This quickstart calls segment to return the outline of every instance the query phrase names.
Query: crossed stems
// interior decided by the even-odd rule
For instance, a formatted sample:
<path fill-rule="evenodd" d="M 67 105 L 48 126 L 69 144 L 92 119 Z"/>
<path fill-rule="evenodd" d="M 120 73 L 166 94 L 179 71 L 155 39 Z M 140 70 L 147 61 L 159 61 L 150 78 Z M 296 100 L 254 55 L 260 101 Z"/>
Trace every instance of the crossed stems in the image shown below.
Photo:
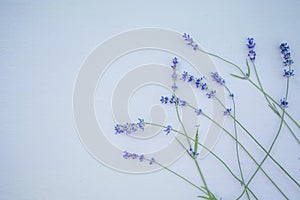
<path fill-rule="evenodd" d="M 288 124 L 284 118 L 285 115 L 289 117 L 292 122 L 299 128 L 300 128 L 299 124 L 296 122 L 294 118 L 289 115 L 290 114 L 286 112 L 285 107 L 283 107 L 276 101 L 267 93 L 265 91 L 263 88 L 258 75 L 254 62 L 252 62 L 256 77 L 257 81 L 258 81 L 259 85 L 258 85 L 251 80 L 249 76 L 250 76 L 250 71 L 247 59 L 246 62 L 248 69 L 248 74 L 244 73 L 242 69 L 237 65 L 219 56 L 212 53 L 207 52 L 199 48 L 199 52 L 200 51 L 204 53 L 215 57 L 235 67 L 242 75 L 243 76 L 239 76 L 232 74 L 233 76 L 241 79 L 245 79 L 248 81 L 257 89 L 263 94 L 269 106 L 280 119 L 280 124 L 277 133 L 274 138 L 268 151 L 267 151 L 256 141 L 254 137 L 253 138 L 250 136 L 263 150 L 266 154 L 264 158 L 253 175 L 251 177 L 247 184 L 249 184 L 259 169 L 262 164 L 263 164 L 267 157 L 270 157 L 291 180 L 299 187 L 300 187 L 299 183 L 270 155 L 270 153 L 274 145 L 277 140 L 282 128 L 283 123 L 284 123 L 294 138 L 297 142 L 299 144 L 299 140 Z M 289 77 L 287 77 L 286 90 L 285 98 L 286 100 L 288 96 L 289 86 Z M 282 110 L 282 114 L 281 115 L 277 108 L 278 107 Z M 249 132 L 247 131 L 242 127 L 246 132 L 249 136 Z"/>
<path fill-rule="evenodd" d="M 206 51 L 202 49 L 198 48 L 199 51 L 206 54 L 217 58 L 231 65 L 239 71 L 242 75 L 243 76 L 240 76 L 232 74 L 233 76 L 238 78 L 247 80 L 248 81 L 266 97 L 273 103 L 268 105 L 272 108 L 273 112 L 272 104 L 273 106 L 275 105 L 279 107 L 282 111 L 284 110 L 279 103 L 275 100 L 258 85 L 250 79 L 246 73 L 244 73 L 242 69 L 237 65 L 232 62 L 225 59 L 220 56 L 217 55 Z M 298 128 L 299 130 L 300 126 L 299 123 L 287 112 L 285 110 L 285 114 Z M 289 128 L 290 131 L 294 136 L 298 143 L 299 143 L 299 140 L 295 136 L 292 130 Z M 286 121 L 284 119 L 284 124 L 288 125 L 287 124 Z M 279 117 L 281 118 L 281 116 L 276 113 L 278 116 Z"/>
<path fill-rule="evenodd" d="M 281 107 L 278 102 L 274 100 L 271 96 L 267 94 L 263 88 L 258 75 L 254 62 L 252 62 L 255 73 L 255 75 L 259 85 L 258 85 L 251 80 L 249 76 L 250 76 L 250 71 L 248 62 L 246 59 L 246 63 L 248 68 L 248 74 L 244 73 L 241 68 L 237 65 L 219 56 L 205 51 L 201 49 L 198 49 L 202 52 L 220 59 L 229 64 L 233 66 L 240 71 L 243 76 L 238 76 L 234 74 L 230 74 L 233 76 L 241 79 L 245 79 L 249 81 L 253 86 L 261 92 L 262 92 L 269 106 L 280 119 L 280 124 L 276 135 L 272 142 L 270 147 L 267 152 L 266 152 L 264 148 L 262 148 L 266 153 L 266 155 L 258 166 L 258 167 L 249 180 L 246 185 L 248 186 L 258 171 L 261 167 L 265 160 L 269 157 L 282 169 L 287 176 L 294 181 L 299 188 L 299 183 L 293 179 L 293 177 L 289 175 L 285 169 L 281 166 L 279 164 L 270 154 L 271 151 L 274 145 L 277 140 L 282 128 L 283 123 L 285 124 L 294 138 L 300 145 L 299 140 L 285 120 L 284 117 L 285 115 L 289 117 L 294 124 L 299 128 L 300 127 L 298 123 L 286 112 L 285 107 Z M 285 98 L 286 99 L 288 98 L 289 84 L 289 77 L 287 77 L 286 91 Z M 278 107 L 282 110 L 282 114 L 281 115 L 277 108 Z M 245 190 L 244 190 L 242 194 L 238 197 L 240 198 L 244 194 Z M 249 133 L 246 130 L 247 134 Z M 257 144 L 256 140 L 254 140 Z"/>
<path fill-rule="evenodd" d="M 226 163 L 226 162 L 210 149 L 201 143 L 199 141 L 198 144 L 200 146 L 207 151 L 218 161 L 222 164 L 235 180 L 236 180 L 241 184 L 243 184 L 242 180 L 238 177 Z M 145 122 L 146 125 L 150 125 L 163 128 L 167 128 L 167 126 L 164 126 L 159 124 L 147 122 Z M 171 131 L 175 132 L 181 135 L 185 136 L 185 134 L 184 133 L 172 128 L 171 127 Z M 249 187 L 247 185 L 247 188 L 251 194 L 256 198 L 254 199 L 258 199 Z M 194 142 L 195 142 L 195 139 L 189 136 L 188 135 L 188 139 Z M 180 140 L 175 136 L 175 138 L 178 142 Z M 244 146 L 238 142 L 238 144 L 243 146 L 242 148 L 246 148 Z M 234 140 L 234 136 L 231 135 L 231 136 Z M 183 146 L 185 150 L 187 148 Z M 161 165 L 161 166 L 165 168 L 165 167 Z M 254 159 L 253 156 L 252 159 Z M 181 145 L 182 147 L 182 142 Z M 249 151 L 248 153 L 250 154 Z M 199 189 L 198 186 L 197 188 Z"/>

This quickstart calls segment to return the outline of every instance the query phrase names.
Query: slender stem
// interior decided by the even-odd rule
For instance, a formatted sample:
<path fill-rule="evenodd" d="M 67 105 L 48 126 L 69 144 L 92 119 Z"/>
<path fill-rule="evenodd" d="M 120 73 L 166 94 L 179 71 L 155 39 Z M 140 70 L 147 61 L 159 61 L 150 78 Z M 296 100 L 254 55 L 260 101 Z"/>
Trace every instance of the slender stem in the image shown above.
<path fill-rule="evenodd" d="M 219 59 L 231 65 L 232 65 L 241 72 L 244 77 L 245 75 L 245 74 L 238 65 L 234 64 L 234 63 L 227 60 L 215 54 L 211 53 L 199 48 L 199 52 L 200 51 L 206 54 L 210 55 Z"/>
<path fill-rule="evenodd" d="M 284 121 L 285 109 L 283 109 L 283 112 L 281 116 L 281 120 L 279 128 L 275 137 L 271 144 L 271 145 L 267 153 L 261 162 L 256 170 L 250 178 L 248 182 L 247 183 L 248 186 L 258 171 L 259 169 L 263 164 L 265 160 L 266 160 L 270 153 L 274 145 L 277 140 L 282 128 L 283 122 Z M 287 78 L 286 87 L 285 98 L 287 101 L 289 89 L 289 78 Z M 260 80 L 259 82 L 260 87 L 263 91 L 263 88 L 260 82 Z M 259 80 L 258 75 L 256 72 L 256 76 L 258 80 Z M 255 66 L 253 62 L 253 64 L 255 70 Z M 239 196 L 242 197 L 242 194 Z M 267 97 L 266 99 L 268 100 Z M 243 192 L 244 194 L 244 191 Z"/>
<path fill-rule="evenodd" d="M 241 123 L 234 117 L 231 114 L 230 116 L 247 134 L 267 155 L 267 151 L 257 140 Z M 300 184 L 286 171 L 274 157 L 270 154 L 269 156 L 274 163 L 291 179 L 299 188 L 300 186 Z M 226 109 L 225 105 L 216 97 L 215 99 L 217 100 L 224 109 Z M 195 109 L 194 107 L 190 106 L 191 108 Z"/>
<path fill-rule="evenodd" d="M 204 177 L 199 165 L 197 161 L 196 157 L 190 155 L 190 157 L 194 160 L 195 164 L 197 167 L 197 169 L 199 173 L 204 186 L 204 188 L 206 191 L 209 197 L 211 197 L 211 194 L 207 186 L 207 184 Z M 175 138 L 177 141 L 182 147 L 183 148 L 185 149 L 185 147 L 181 141 L 176 137 Z"/>
<path fill-rule="evenodd" d="M 190 148 L 191 146 L 191 144 L 189 138 L 188 140 L 188 135 L 184 125 L 179 114 L 178 105 L 178 101 L 177 103 L 175 102 L 176 113 L 178 120 L 181 125 L 182 129 L 183 127 L 184 134 L 189 145 Z M 176 99 L 176 96 L 174 92 L 173 94 Z"/>
<path fill-rule="evenodd" d="M 266 154 L 267 152 L 267 151 L 255 138 L 241 123 L 234 118 L 233 119 L 237 121 L 237 123 L 247 134 Z M 300 184 L 285 170 L 271 154 L 269 156 L 274 163 L 291 179 L 299 188 L 300 186 Z"/>
<path fill-rule="evenodd" d="M 231 135 L 232 134 L 221 125 L 214 120 L 210 117 L 204 113 L 201 114 L 208 119 L 224 131 L 229 136 L 238 143 L 241 147 L 256 165 L 258 166 L 259 164 L 249 152 L 240 142 L 235 140 L 235 137 Z M 264 168 L 260 168 L 260 169 L 264 174 L 276 188 L 285 198 L 287 198 L 285 194 L 282 191 L 277 185 L 263 169 Z"/>
<path fill-rule="evenodd" d="M 208 193 L 209 196 L 211 196 L 211 194 L 210 190 L 209 190 L 203 174 L 198 162 L 196 157 L 195 156 L 194 161 L 196 166 L 199 173 L 201 177 L 201 179 L 204 185 L 204 187 Z"/>
<path fill-rule="evenodd" d="M 180 123 L 182 128 L 183 128 L 184 134 L 189 145 L 189 147 L 191 147 L 191 143 L 190 141 L 184 125 L 179 114 L 178 107 L 178 103 L 180 102 L 175 102 L 176 110 L 177 118 L 179 122 Z M 201 170 L 200 169 L 198 165 L 197 159 L 196 161 L 194 157 L 195 162 L 197 166 L 198 171 L 200 175 L 205 188 L 210 198 L 211 196 L 211 194 L 208 188 L 205 180 Z M 173 92 L 173 94 L 175 97 L 176 98 L 175 92 Z M 183 148 L 185 148 L 184 145 Z M 179 141 L 178 139 L 177 141 Z"/>
<path fill-rule="evenodd" d="M 284 114 L 283 112 L 280 125 L 276 135 L 268 151 L 263 159 L 259 165 L 246 184 L 247 187 L 251 182 L 257 173 L 260 168 L 261 170 L 261 167 L 265 161 L 269 156 L 272 149 L 281 131 L 283 123 Z M 242 193 L 237 199 L 240 199 L 245 191 L 245 189 Z M 286 199 L 288 199 L 287 197 Z"/>
<path fill-rule="evenodd" d="M 242 184 L 242 181 L 235 175 L 227 164 L 219 157 L 212 151 L 204 145 L 199 142 L 197 143 L 206 150 L 212 155 L 220 162 L 223 164 L 223 165 L 228 171 L 238 182 Z M 145 122 L 146 125 L 150 125 L 159 127 L 163 128 L 167 128 L 168 127 L 159 124 L 153 123 Z M 177 130 L 172 128 L 171 130 L 174 132 L 175 132 L 184 136 L 185 136 L 185 134 Z M 255 198 L 256 199 L 258 199 L 249 187 L 248 188 L 248 189 L 250 192 Z M 195 141 L 194 139 L 188 136 L 190 140 Z M 240 145 L 242 144 L 237 143 Z M 253 156 L 252 159 L 254 159 Z M 262 168 L 261 170 L 263 170 Z"/>
<path fill-rule="evenodd" d="M 263 94 L 265 98 L 269 105 L 269 106 L 273 106 L 272 105 L 269 99 L 267 98 L 266 93 L 264 90 L 259 77 L 256 67 L 254 62 L 252 62 L 252 65 L 254 69 L 256 78 L 258 82 L 262 92 L 263 92 Z"/>
<path fill-rule="evenodd" d="M 245 182 L 243 172 L 241 165 L 239 150 L 239 146 L 237 142 L 235 142 L 236 154 L 238 165 L 239 170 L 242 182 L 243 188 L 244 186 L 244 191 L 246 191 L 246 193 L 248 200 L 250 200 L 250 197 L 247 189 L 247 185 L 245 185 Z M 233 121 L 234 127 L 234 133 L 235 141 L 238 141 L 238 135 L 236 121 Z M 234 97 L 232 97 L 231 100 L 232 100 L 233 108 L 233 113 L 234 119 L 236 116 L 236 105 L 234 99 Z M 230 95 L 231 93 L 231 92 L 227 86 L 225 84 L 225 88 Z M 217 100 L 220 102 L 222 102 L 219 99 Z"/>
<path fill-rule="evenodd" d="M 157 164 L 168 171 L 174 174 L 175 175 L 188 183 L 201 191 L 206 194 L 207 194 L 207 191 L 204 190 L 200 187 L 196 185 L 181 175 L 167 167 L 163 165 L 156 161 L 154 162 Z"/>
<path fill-rule="evenodd" d="M 206 150 L 212 155 L 220 162 L 223 164 L 223 165 L 234 178 L 240 183 L 242 183 L 240 179 L 235 175 L 227 164 L 217 155 L 207 147 L 201 143 L 199 141 L 198 143 L 199 145 Z M 154 123 L 151 123 L 145 122 L 145 124 L 151 125 L 163 128 L 168 128 L 165 126 Z M 172 128 L 171 130 L 174 132 L 175 132 L 184 136 L 184 133 L 181 132 Z M 190 140 L 195 141 L 193 138 L 189 137 Z"/>

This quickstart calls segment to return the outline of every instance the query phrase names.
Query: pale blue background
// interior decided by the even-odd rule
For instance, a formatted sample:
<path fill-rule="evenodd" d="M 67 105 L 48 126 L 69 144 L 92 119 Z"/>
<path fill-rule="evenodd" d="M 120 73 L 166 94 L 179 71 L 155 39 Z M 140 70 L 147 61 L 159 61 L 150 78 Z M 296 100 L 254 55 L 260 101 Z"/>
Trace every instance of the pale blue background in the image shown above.
<path fill-rule="evenodd" d="M 96 46 L 111 36 L 127 30 L 144 27 L 158 27 L 172 29 L 181 32 L 190 32 L 205 49 L 221 55 L 243 65 L 246 54 L 245 43 L 248 36 L 255 36 L 257 44 L 257 63 L 266 89 L 279 99 L 283 96 L 284 81 L 281 77 L 281 59 L 278 49 L 280 42 L 287 40 L 291 45 L 297 75 L 299 71 L 300 55 L 299 20 L 300 1 L 295 0 L 283 1 L 232 1 L 206 1 L 200 0 L 174 1 L 118 1 L 114 0 L 106 1 L 1 1 L 0 7 L 0 199 L 44 200 L 63 199 L 146 199 L 196 199 L 197 191 L 166 171 L 142 175 L 131 175 L 117 172 L 100 164 L 89 155 L 81 144 L 75 129 L 72 113 L 72 93 L 76 75 L 83 61 Z M 253 130 L 267 147 L 272 139 L 267 133 L 276 132 L 278 119 L 272 115 L 267 115 L 262 111 L 266 106 L 261 95 L 248 95 L 257 92 L 236 79 L 228 83 L 235 92 L 240 94 L 239 114 L 248 127 Z M 222 199 L 231 199 L 239 194 L 240 188 L 220 165 L 210 165 L 215 161 L 209 156 L 202 164 L 210 185 Z M 276 147 L 274 154 L 299 181 L 299 152 L 299 146 L 295 145 L 287 130 Z M 266 199 L 281 199 L 277 192 L 262 176 L 258 176 L 252 183 L 257 195 Z M 275 179 L 292 200 L 300 196 L 300 191 L 275 169 L 271 162 L 265 163 Z M 300 84 L 299 74 L 291 81 L 290 112 L 299 122 Z M 172 166 L 173 169 L 185 174 L 193 180 L 198 181 L 194 174 L 194 166 L 188 164 L 188 158 L 184 157 Z M 233 156 L 225 152 L 233 152 L 233 142 L 224 135 L 215 149 L 231 162 Z M 231 68 L 221 62 L 214 60 L 221 73 L 228 79 Z M 260 151 L 252 151 L 259 158 L 263 157 Z M 232 128 L 229 119 L 225 126 Z M 259 123 L 251 122 L 254 117 Z"/>

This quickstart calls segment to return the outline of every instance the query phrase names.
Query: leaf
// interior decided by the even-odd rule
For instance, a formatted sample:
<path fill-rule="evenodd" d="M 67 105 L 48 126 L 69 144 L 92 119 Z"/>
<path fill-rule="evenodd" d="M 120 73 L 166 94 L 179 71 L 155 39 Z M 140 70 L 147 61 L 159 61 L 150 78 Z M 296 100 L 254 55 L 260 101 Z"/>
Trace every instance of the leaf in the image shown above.
<path fill-rule="evenodd" d="M 194 144 L 194 158 L 196 158 L 198 149 L 198 129 L 197 127 L 196 134 Z"/>
<path fill-rule="evenodd" d="M 209 199 L 209 197 L 201 196 L 196 196 L 199 198 L 205 199 Z"/>
<path fill-rule="evenodd" d="M 250 69 L 249 64 L 247 59 L 246 58 L 247 71 L 248 77 L 250 77 Z"/>
<path fill-rule="evenodd" d="M 246 78 L 233 74 L 229 74 L 232 76 L 236 78 L 243 79 L 244 80 Z"/>

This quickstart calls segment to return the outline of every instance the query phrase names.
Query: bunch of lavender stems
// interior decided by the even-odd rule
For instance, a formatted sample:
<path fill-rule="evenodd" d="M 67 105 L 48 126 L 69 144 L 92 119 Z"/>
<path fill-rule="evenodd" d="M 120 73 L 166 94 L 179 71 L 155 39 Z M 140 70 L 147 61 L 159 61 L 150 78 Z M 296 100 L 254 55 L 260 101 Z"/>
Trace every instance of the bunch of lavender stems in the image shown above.
<path fill-rule="evenodd" d="M 284 60 L 283 64 L 289 68 L 284 70 L 284 75 L 286 78 L 286 88 L 285 97 L 280 100 L 280 104 L 276 101 L 264 90 L 258 75 L 255 64 L 255 59 L 256 53 L 254 50 L 255 44 L 253 38 L 248 38 L 248 44 L 249 52 L 248 56 L 252 64 L 258 84 L 254 83 L 250 78 L 250 69 L 248 60 L 246 60 L 246 63 L 248 71 L 247 73 L 244 73 L 242 69 L 237 65 L 219 56 L 205 51 L 199 48 L 199 47 L 188 34 L 184 34 L 183 37 L 188 43 L 188 45 L 192 46 L 194 50 L 198 50 L 204 53 L 215 57 L 220 59 L 233 66 L 241 72 L 242 76 L 234 75 L 236 74 L 230 74 L 237 78 L 247 80 L 261 92 L 262 92 L 269 106 L 280 119 L 280 122 L 278 130 L 268 150 L 262 147 L 256 139 L 236 120 L 235 116 L 232 116 L 235 122 L 237 122 L 242 128 L 258 145 L 266 154 L 262 161 L 259 163 L 258 167 L 250 178 L 246 185 L 247 187 L 253 179 L 260 168 L 267 158 L 270 157 L 294 183 L 299 187 L 299 183 L 274 159 L 270 154 L 271 151 L 281 132 L 284 123 L 292 134 L 294 138 L 299 144 L 299 140 L 285 120 L 284 117 L 286 114 L 299 129 L 299 124 L 286 112 L 286 108 L 288 104 L 289 81 L 290 77 L 294 76 L 294 71 L 291 67 L 293 61 L 291 58 L 291 54 L 289 51 L 289 47 L 286 42 L 280 45 L 281 52 L 283 55 Z M 246 190 L 246 186 L 242 194 L 237 198 L 239 199 L 243 195 Z M 280 113 L 277 108 L 278 107 L 283 111 Z M 283 197 L 287 198 L 284 194 Z"/>
<path fill-rule="evenodd" d="M 217 72 L 213 73 L 212 74 L 213 80 L 214 80 L 221 85 L 224 85 L 229 94 L 233 101 L 234 107 L 235 109 L 234 95 L 230 92 L 229 88 L 225 85 L 225 80 L 221 77 L 219 76 Z M 187 71 L 186 73 L 185 71 L 181 79 L 188 82 L 193 82 L 196 78 L 195 79 L 193 75 L 188 75 Z M 208 93 L 207 94 L 209 98 L 216 98 L 221 105 L 225 108 L 224 104 L 214 95 L 216 91 L 212 90 Z M 235 128 L 235 134 L 234 138 L 226 129 L 226 133 L 228 133 L 236 142 L 236 148 L 240 144 L 237 139 L 237 133 L 235 121 L 234 120 Z M 250 197 L 246 190 L 247 188 L 247 184 L 246 186 L 244 180 L 242 177 L 241 183 L 245 188 L 246 193 L 248 194 L 246 198 L 250 199 Z M 283 192 L 280 189 L 266 173 L 264 172 L 266 175 L 280 192 L 285 196 Z M 238 163 L 239 168 L 240 172 L 240 174 L 243 178 L 243 176 L 240 163 L 239 160 L 239 154 L 237 153 Z M 229 109 L 227 108 L 224 113 L 224 114 L 229 115 L 231 115 L 231 109 Z M 199 110 L 194 107 L 187 103 L 188 106 L 196 111 Z M 253 158 L 249 152 L 243 147 L 247 153 L 248 153 L 255 162 L 257 164 L 258 164 Z M 213 120 L 201 111 L 208 119 L 214 122 Z M 198 81 L 194 81 L 197 88 L 199 86 Z M 224 128 L 221 125 L 217 124 L 220 128 Z M 235 149 L 238 153 L 238 148 Z M 207 89 L 208 89 L 208 87 L 204 88 Z M 235 113 L 234 116 L 232 117 L 235 117 Z M 254 197 L 256 196 L 254 195 L 253 195 Z"/>
<path fill-rule="evenodd" d="M 183 36 L 185 40 L 186 40 L 188 45 L 192 45 L 191 46 L 195 51 L 199 51 L 203 53 L 214 57 L 223 61 L 228 64 L 232 66 L 241 73 L 241 75 L 231 74 L 233 77 L 238 78 L 244 80 L 246 80 L 260 92 L 269 100 L 266 101 L 270 102 L 268 106 L 274 111 L 278 110 L 276 109 L 278 108 L 282 110 L 283 112 L 284 108 L 282 106 L 261 87 L 253 81 L 250 77 L 250 68 L 247 60 L 246 62 L 247 68 L 247 72 L 244 72 L 241 67 L 240 67 L 236 64 L 220 56 L 210 52 L 204 50 L 200 48 L 198 44 L 193 40 L 191 36 L 185 33 Z M 285 110 L 285 115 L 296 125 L 299 130 L 300 126 L 298 122 L 286 111 Z M 289 127 L 288 128 L 293 135 L 293 136 L 297 141 L 300 145 L 299 139 L 297 137 L 288 125 L 286 121 L 284 119 L 284 124 Z M 276 116 L 277 114 L 279 118 L 281 118 L 280 114 L 276 112 Z M 277 108 L 274 107 L 277 106 Z"/>
<path fill-rule="evenodd" d="M 224 85 L 231 98 L 232 98 L 234 110 L 234 114 L 232 116 L 231 113 L 231 109 L 227 108 L 224 114 L 229 115 L 234 119 L 235 131 L 235 135 L 236 136 L 232 137 L 236 142 L 236 147 L 238 162 L 240 173 L 242 179 L 241 181 L 245 188 L 245 189 L 239 198 L 243 195 L 246 190 L 247 197 L 248 199 L 250 198 L 248 193 L 247 192 L 247 188 L 250 182 L 254 176 L 261 167 L 262 163 L 258 163 L 253 159 L 258 166 L 258 167 L 254 174 L 250 179 L 247 184 L 245 184 L 241 167 L 239 160 L 238 147 L 238 145 L 242 145 L 238 142 L 237 137 L 236 122 L 240 123 L 235 119 L 235 108 L 234 95 L 230 92 L 229 88 L 225 85 L 225 80 L 220 77 L 217 73 L 212 73 L 212 76 L 219 84 Z M 264 172 L 264 173 L 273 184 L 285 198 L 287 198 L 286 196 L 271 178 Z M 207 94 L 209 94 L 209 98 L 214 97 L 215 97 L 220 104 L 225 108 L 224 104 L 214 95 L 210 95 L 215 93 L 211 92 Z M 247 131 L 257 144 L 262 147 L 258 141 Z M 188 82 L 193 82 L 190 80 L 193 80 L 192 76 L 190 75 Z M 197 111 L 197 109 L 188 104 L 187 105 Z M 184 80 L 188 79 L 186 74 L 184 74 L 185 77 L 183 78 Z M 206 115 L 204 115 L 208 118 L 213 121 L 213 120 Z M 280 164 L 274 159 L 276 164 Z M 269 156 L 269 150 L 266 157 Z M 218 124 L 219 127 L 222 128 L 222 126 Z M 251 154 L 247 154 L 253 158 Z M 244 150 L 248 151 L 242 146 Z M 290 177 L 297 183 L 291 176 Z M 227 130 L 226 132 L 230 134 Z M 253 53 L 253 50 L 250 51 Z M 289 175 L 286 171 L 283 172 L 287 173 Z M 265 151 L 264 147 L 263 150 Z M 243 127 L 241 124 L 240 125 Z M 279 166 L 282 168 L 280 165 Z"/>
<path fill-rule="evenodd" d="M 194 161 L 203 184 L 203 188 L 198 186 L 179 174 L 167 167 L 161 164 L 152 158 L 150 164 L 155 163 L 184 180 L 201 191 L 205 195 L 197 196 L 206 199 L 216 199 L 215 195 L 209 189 L 204 176 L 197 159 L 198 151 L 198 146 L 200 146 L 211 154 L 215 159 L 221 163 L 232 176 L 235 179 L 242 185 L 244 189 L 237 199 L 240 199 L 245 193 L 248 200 L 251 194 L 253 198 L 258 199 L 249 186 L 251 182 L 259 170 L 262 172 L 273 185 L 282 195 L 285 199 L 289 199 L 286 195 L 265 171 L 262 166 L 266 159 L 269 158 L 299 187 L 300 187 L 299 183 L 286 171 L 274 157 L 270 154 L 273 147 L 276 142 L 284 124 L 286 125 L 290 132 L 299 144 L 299 141 L 291 128 L 285 120 L 285 115 L 299 128 L 299 124 L 285 111 L 288 104 L 289 78 L 294 75 L 294 70 L 290 69 L 293 62 L 290 55 L 289 48 L 285 42 L 280 46 L 284 59 L 284 64 L 289 68 L 284 70 L 284 75 L 287 79 L 285 97 L 281 100 L 280 104 L 265 91 L 262 85 L 255 66 L 255 59 L 256 53 L 254 50 L 255 44 L 253 38 L 248 38 L 248 44 L 249 52 L 248 56 L 254 70 L 258 85 L 250 79 L 250 75 L 251 71 L 248 60 L 246 60 L 247 70 L 247 74 L 237 65 L 217 55 L 205 51 L 199 48 L 199 47 L 188 34 L 184 34 L 183 37 L 193 49 L 209 55 L 218 58 L 235 67 L 243 75 L 230 74 L 233 76 L 240 79 L 246 80 L 263 94 L 269 106 L 272 110 L 280 119 L 280 123 L 276 134 L 269 148 L 267 149 L 262 146 L 258 141 L 240 122 L 236 117 L 236 105 L 233 94 L 226 85 L 224 79 L 219 76 L 217 72 L 212 73 L 212 77 L 218 84 L 223 85 L 231 98 L 233 108 L 227 108 L 221 100 L 215 95 L 216 91 L 214 90 L 209 90 L 207 84 L 200 81 L 203 79 L 197 79 L 185 72 L 182 79 L 185 81 L 195 83 L 196 87 L 200 87 L 203 90 L 209 91 L 207 94 L 208 98 L 214 98 L 224 109 L 224 115 L 228 115 L 233 120 L 234 134 L 231 133 L 220 124 L 210 117 L 201 109 L 195 107 L 186 102 L 181 100 L 177 97 L 175 92 L 178 88 L 176 84 L 177 76 L 178 76 L 176 66 L 178 62 L 176 57 L 173 60 L 173 72 L 172 76 L 173 82 L 172 88 L 173 92 L 172 98 L 162 97 L 162 103 L 173 103 L 175 107 L 177 118 L 182 128 L 183 132 L 173 129 L 171 125 L 166 126 L 148 122 L 141 121 L 136 124 L 128 124 L 124 127 L 128 126 L 130 130 L 136 130 L 139 126 L 143 131 L 143 126 L 150 125 L 160 127 L 165 129 L 164 131 L 168 134 L 172 131 L 185 136 L 189 148 L 187 149 L 179 139 L 175 136 L 176 141 L 186 150 L 188 154 Z M 198 127 L 197 129 L 195 139 L 189 137 L 179 114 L 179 106 L 185 106 L 194 110 L 199 115 L 203 116 L 216 125 L 235 141 L 236 156 L 238 162 L 239 176 L 237 176 L 225 162 L 214 152 L 198 141 Z M 251 154 L 246 148 L 238 139 L 237 125 L 258 145 L 258 147 L 266 153 L 261 162 L 257 162 Z M 246 183 L 240 160 L 240 148 L 241 148 L 257 166 L 256 170 Z M 118 126 L 117 133 L 123 133 L 124 131 L 120 130 Z M 194 148 L 192 148 L 192 143 L 194 143 Z M 128 127 L 124 129 L 128 131 Z"/>

